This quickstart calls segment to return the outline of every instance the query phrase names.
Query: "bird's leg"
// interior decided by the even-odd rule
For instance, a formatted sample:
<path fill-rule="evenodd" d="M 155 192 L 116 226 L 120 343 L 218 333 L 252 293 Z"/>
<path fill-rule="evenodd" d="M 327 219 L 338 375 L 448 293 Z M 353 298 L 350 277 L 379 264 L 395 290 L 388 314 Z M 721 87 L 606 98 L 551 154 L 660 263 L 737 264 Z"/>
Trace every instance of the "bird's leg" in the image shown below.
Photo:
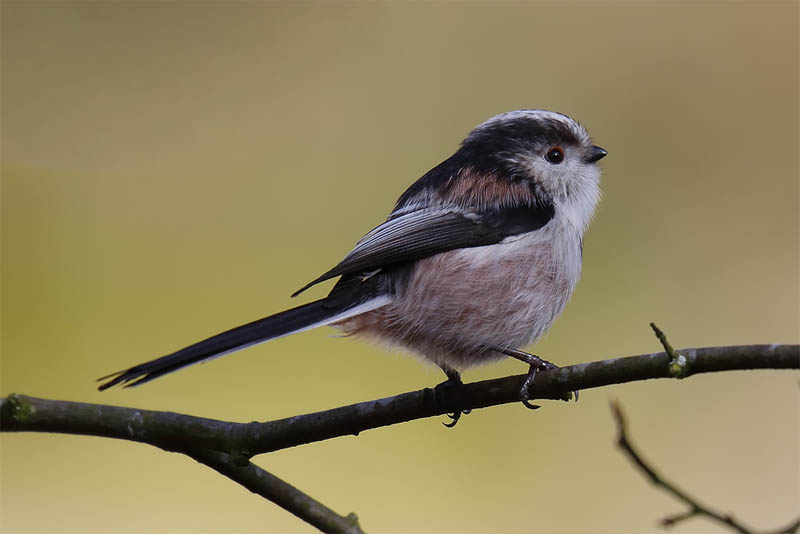
<path fill-rule="evenodd" d="M 529 403 L 529 388 L 535 378 L 537 371 L 551 369 L 557 366 L 532 354 L 513 349 L 503 349 L 499 352 L 529 364 L 529 371 L 521 388 L 520 393 L 520 399 L 523 405 L 530 409 L 537 409 L 541 406 Z"/>
<path fill-rule="evenodd" d="M 558 366 L 535 355 L 513 349 L 499 349 L 497 351 L 517 359 L 526 363 L 530 366 L 528 373 L 520 391 L 520 399 L 524 406 L 530 409 L 537 409 L 541 407 L 529 402 L 530 396 L 529 389 L 535 378 L 537 371 L 553 369 L 557 369 Z M 575 390 L 574 395 L 577 402 L 578 394 Z"/>
<path fill-rule="evenodd" d="M 446 373 L 447 380 L 437 385 L 434 389 L 434 391 L 440 391 L 453 388 L 462 385 L 462 381 L 459 372 L 445 365 L 440 364 L 441 369 Z M 451 423 L 443 423 L 443 425 L 449 428 L 454 427 L 463 415 L 469 414 L 471 410 L 461 410 L 446 415 L 451 419 Z"/>

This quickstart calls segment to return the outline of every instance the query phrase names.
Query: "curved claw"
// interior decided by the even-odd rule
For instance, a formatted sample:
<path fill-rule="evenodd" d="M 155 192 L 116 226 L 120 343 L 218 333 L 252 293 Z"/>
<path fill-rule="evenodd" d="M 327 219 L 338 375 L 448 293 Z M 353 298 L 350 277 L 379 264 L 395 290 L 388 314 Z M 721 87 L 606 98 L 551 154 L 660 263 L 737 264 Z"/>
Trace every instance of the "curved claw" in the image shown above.
<path fill-rule="evenodd" d="M 443 425 L 448 428 L 453 428 L 457 424 L 460 419 L 462 415 L 468 413 L 466 410 L 462 412 L 461 411 L 455 412 L 451 414 L 446 414 L 452 421 L 449 423 L 442 422 Z"/>
<path fill-rule="evenodd" d="M 533 382 L 537 373 L 537 369 L 535 365 L 531 363 L 528 373 L 520 391 L 520 400 L 527 408 L 532 409 L 538 409 L 540 406 L 532 404 L 529 401 L 529 389 Z"/>
<path fill-rule="evenodd" d="M 462 385 L 462 382 L 459 373 L 449 368 L 442 367 L 448 377 L 446 381 L 439 384 L 434 388 L 434 394 L 444 390 L 456 388 Z M 462 416 L 470 413 L 471 409 L 467 409 L 463 410 L 459 410 L 445 415 L 452 420 L 448 423 L 442 422 L 443 425 L 448 428 L 453 428 L 458 422 Z"/>
<path fill-rule="evenodd" d="M 471 413 L 472 409 L 467 409 L 459 411 L 450 414 L 446 414 L 447 417 L 451 419 L 451 422 L 449 423 L 442 422 L 443 425 L 449 428 L 453 428 L 458 422 L 461 419 L 462 415 L 467 415 Z"/>
<path fill-rule="evenodd" d="M 533 410 L 539 409 L 542 406 L 530 403 L 528 399 L 521 399 L 521 403 L 527 408 Z"/>
<path fill-rule="evenodd" d="M 579 398 L 579 390 L 575 390 L 571 393 L 573 393 L 575 402 L 578 402 Z"/>

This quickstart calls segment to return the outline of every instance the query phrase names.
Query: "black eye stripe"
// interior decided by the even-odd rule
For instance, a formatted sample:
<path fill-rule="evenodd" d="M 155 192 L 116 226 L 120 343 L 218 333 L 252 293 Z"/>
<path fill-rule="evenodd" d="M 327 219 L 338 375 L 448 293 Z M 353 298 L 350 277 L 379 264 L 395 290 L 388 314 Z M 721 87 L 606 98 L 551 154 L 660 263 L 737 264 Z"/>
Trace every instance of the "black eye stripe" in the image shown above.
<path fill-rule="evenodd" d="M 562 148 L 557 146 L 549 148 L 544 157 L 549 163 L 554 164 L 560 164 L 564 159 L 564 152 Z"/>

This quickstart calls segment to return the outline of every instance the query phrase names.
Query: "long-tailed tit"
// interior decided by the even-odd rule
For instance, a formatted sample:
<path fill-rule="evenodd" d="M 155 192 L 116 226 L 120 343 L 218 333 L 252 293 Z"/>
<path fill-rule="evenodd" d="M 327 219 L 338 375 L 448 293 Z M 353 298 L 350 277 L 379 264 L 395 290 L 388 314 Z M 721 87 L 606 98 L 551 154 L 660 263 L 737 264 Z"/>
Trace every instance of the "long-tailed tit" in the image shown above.
<path fill-rule="evenodd" d="M 450 380 L 457 381 L 462 369 L 511 356 L 530 364 L 529 376 L 519 396 L 527 404 L 529 386 L 537 369 L 554 367 L 550 363 L 518 350 L 540 338 L 562 311 L 576 285 L 581 271 L 582 239 L 600 197 L 598 161 L 608 153 L 592 143 L 587 131 L 577 122 L 563 114 L 542 110 L 518 110 L 497 115 L 473 129 L 454 154 L 425 174 L 402 194 L 387 220 L 364 236 L 340 263 L 296 292 L 293 297 L 313 285 L 340 276 L 328 297 L 229 330 L 162 357 L 104 377 L 100 391 L 117 384 L 138 385 L 184 367 L 286 335 L 328 324 L 344 332 L 410 351 L 442 368 Z"/>

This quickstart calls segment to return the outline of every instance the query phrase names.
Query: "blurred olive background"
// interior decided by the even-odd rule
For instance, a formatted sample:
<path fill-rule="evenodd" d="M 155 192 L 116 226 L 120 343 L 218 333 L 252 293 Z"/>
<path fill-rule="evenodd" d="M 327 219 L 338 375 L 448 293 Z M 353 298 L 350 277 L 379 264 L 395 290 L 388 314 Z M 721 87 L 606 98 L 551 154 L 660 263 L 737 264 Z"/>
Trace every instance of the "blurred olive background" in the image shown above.
<path fill-rule="evenodd" d="M 325 293 L 330 284 L 292 301 L 288 294 L 337 262 L 361 235 L 381 221 L 406 186 L 451 153 L 470 128 L 498 112 L 527 107 L 554 109 L 578 118 L 610 155 L 602 162 L 604 198 L 585 240 L 583 279 L 565 313 L 535 351 L 560 365 L 661 350 L 647 323 L 657 321 L 677 347 L 798 342 L 798 3 L 727 3 L 337 4 L 3 2 L 2 11 L 2 375 L 0 392 L 173 411 L 236 421 L 269 420 L 432 386 L 444 379 L 439 370 L 324 329 L 292 336 L 190 369 L 133 390 L 95 391 L 95 378 Z M 647 483 L 615 447 L 608 398 L 618 398 L 629 413 L 632 436 L 661 471 L 707 502 L 759 528 L 775 528 L 795 517 L 800 496 L 798 374 L 766 371 L 714 374 L 678 381 L 657 381 L 584 391 L 578 404 L 548 403 L 535 414 L 516 404 L 475 412 L 450 431 L 433 418 L 260 456 L 257 463 L 342 513 L 356 511 L 367 532 L 614 532 L 658 532 L 657 519 L 685 508 Z M 75 532 L 313 532 L 312 528 L 192 460 L 139 444 L 65 435 L 3 434 L 1 531 L 19 533 Z M 511 361 L 465 373 L 469 381 L 526 371 Z M 721 531 L 703 519 L 675 528 L 682 534 Z"/>

